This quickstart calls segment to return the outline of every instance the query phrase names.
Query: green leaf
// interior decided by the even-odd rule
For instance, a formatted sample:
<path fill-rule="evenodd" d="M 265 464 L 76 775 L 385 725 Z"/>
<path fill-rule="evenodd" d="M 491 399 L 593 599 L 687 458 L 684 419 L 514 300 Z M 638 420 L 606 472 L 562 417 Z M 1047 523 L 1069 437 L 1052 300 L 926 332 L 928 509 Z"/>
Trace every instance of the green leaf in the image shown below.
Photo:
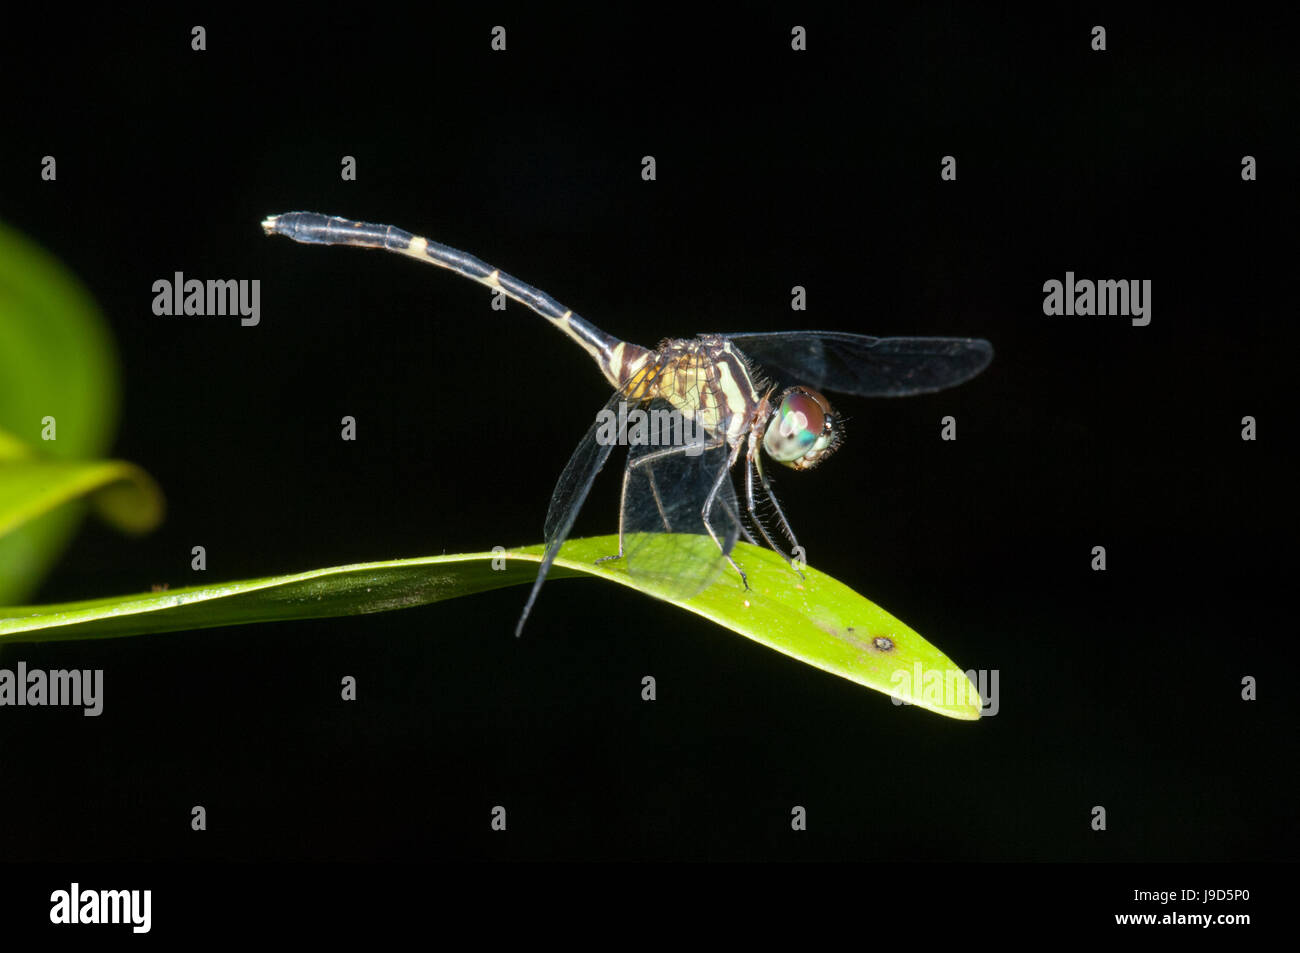
<path fill-rule="evenodd" d="M 97 488 L 96 502 L 117 524 L 140 530 L 160 514 L 160 495 L 146 476 L 124 464 L 79 462 L 97 460 L 109 447 L 116 421 L 118 398 L 116 360 L 110 336 L 92 299 L 62 265 L 20 235 L 0 225 L 0 603 L 27 598 L 73 534 L 85 507 L 61 505 Z M 48 440 L 49 420 L 56 439 Z"/>
<path fill-rule="evenodd" d="M 144 532 L 155 527 L 162 517 L 162 496 L 153 480 L 137 466 L 119 461 L 54 461 L 29 459 L 13 461 L 0 460 L 0 536 L 4 536 L 24 523 L 85 495 L 93 493 L 93 500 L 102 518 L 128 532 Z"/>
<path fill-rule="evenodd" d="M 6 643 L 111 637 L 280 620 L 364 614 L 411 607 L 533 581 L 543 547 L 534 546 L 504 554 L 478 553 L 342 566 L 289 575 L 68 604 L 0 609 L 0 647 Z M 694 597 L 667 600 L 776 650 L 818 668 L 949 717 L 972 720 L 980 716 L 980 699 L 966 675 L 915 631 L 836 580 L 809 567 L 800 578 L 776 553 L 740 542 L 734 555 L 748 575 L 752 590 L 746 591 L 734 573 L 727 572 Z M 667 590 L 656 583 L 631 578 L 620 560 L 596 564 L 594 560 L 617 550 L 616 536 L 569 540 L 556 561 L 551 578 L 558 579 L 585 574 L 606 579 L 662 598 Z"/>

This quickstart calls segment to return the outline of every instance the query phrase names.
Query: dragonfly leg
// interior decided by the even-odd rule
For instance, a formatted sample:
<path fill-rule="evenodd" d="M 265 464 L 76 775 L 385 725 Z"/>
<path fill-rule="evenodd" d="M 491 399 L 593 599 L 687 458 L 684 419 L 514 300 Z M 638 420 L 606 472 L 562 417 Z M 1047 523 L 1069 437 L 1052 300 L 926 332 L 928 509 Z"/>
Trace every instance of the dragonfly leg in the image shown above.
<path fill-rule="evenodd" d="M 598 558 L 596 564 L 623 558 L 625 554 L 625 529 L 627 500 L 630 480 L 633 472 L 636 468 L 647 465 L 665 457 L 688 451 L 689 447 L 682 446 L 673 446 L 649 452 L 628 462 L 625 468 L 620 498 L 619 525 L 619 545 L 617 553 Z M 648 471 L 651 488 L 661 520 L 666 531 L 671 531 L 671 526 L 653 478 L 653 470 Z M 719 437 L 713 442 L 703 445 L 703 449 L 715 449 L 723 445 L 723 438 Z"/>
<path fill-rule="evenodd" d="M 656 482 L 653 467 L 646 472 L 652 495 L 665 532 L 671 532 L 671 522 L 664 508 L 662 499 L 659 492 Z"/>
<path fill-rule="evenodd" d="M 725 548 L 717 535 L 710 522 L 711 511 L 724 480 L 729 479 L 731 471 L 737 461 L 742 444 L 736 443 L 726 467 L 721 469 L 702 507 L 701 518 L 708 533 L 721 550 L 732 567 L 741 577 L 745 590 L 751 590 L 746 573 L 742 570 Z"/>
<path fill-rule="evenodd" d="M 655 481 L 654 470 L 652 469 L 646 472 L 662 523 L 666 532 L 672 532 L 671 523 L 666 513 Z M 758 545 L 757 541 L 741 519 L 738 511 L 731 509 L 724 499 L 721 504 L 726 508 L 727 515 L 734 520 L 740 532 L 751 545 Z M 721 440 L 713 445 L 714 449 L 722 445 Z"/>
<path fill-rule="evenodd" d="M 723 505 L 726 509 L 727 515 L 731 517 L 735 522 L 740 532 L 748 543 L 755 546 L 760 545 L 746 525 L 745 521 L 740 518 L 740 514 L 736 511 L 731 509 L 724 499 Z"/>
<path fill-rule="evenodd" d="M 751 432 L 751 441 L 755 446 L 751 447 L 749 460 L 753 470 L 757 472 L 763 490 L 772 504 L 783 531 L 791 543 L 792 553 L 799 552 L 799 547 L 793 531 L 776 497 L 762 468 L 761 457 L 756 450 L 756 440 Z M 788 556 L 774 543 L 759 521 L 763 534 L 773 549 L 782 554 L 793 567 L 794 560 L 793 555 Z M 751 474 L 747 469 L 747 504 L 754 515 L 754 500 L 752 490 Z M 796 569 L 795 570 L 803 579 L 803 573 Z"/>
<path fill-rule="evenodd" d="M 749 438 L 749 448 L 747 454 L 746 481 L 746 505 L 751 518 L 772 550 L 783 556 L 788 563 L 792 562 L 792 558 L 778 545 L 769 532 L 763 520 L 758 513 L 755 501 L 753 475 L 759 465 L 755 462 L 758 458 L 756 431 L 751 431 Z M 771 490 L 764 486 L 771 497 Z"/>

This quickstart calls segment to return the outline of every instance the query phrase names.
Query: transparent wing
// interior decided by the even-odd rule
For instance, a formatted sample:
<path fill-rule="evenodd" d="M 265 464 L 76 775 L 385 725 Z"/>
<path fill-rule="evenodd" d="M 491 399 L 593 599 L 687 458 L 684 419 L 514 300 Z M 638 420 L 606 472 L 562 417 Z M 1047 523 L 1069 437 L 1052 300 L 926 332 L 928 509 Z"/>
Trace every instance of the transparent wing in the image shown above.
<path fill-rule="evenodd" d="M 993 347 L 987 340 L 970 338 L 910 337 L 879 338 L 832 331 L 795 331 L 789 332 L 724 334 L 756 365 L 755 370 L 777 379 L 779 384 L 803 384 L 817 389 L 868 397 L 905 396 L 936 391 L 960 384 L 979 374 L 993 359 Z"/>
<path fill-rule="evenodd" d="M 656 585 L 669 598 L 690 598 L 715 580 L 726 568 L 726 560 L 742 531 L 738 505 L 730 472 L 730 448 L 720 439 L 698 432 L 678 442 L 660 440 L 658 445 L 630 447 L 625 474 L 624 541 L 628 572 L 636 579 Z M 668 403 L 656 399 L 647 407 L 648 413 L 672 414 Z"/>
<path fill-rule="evenodd" d="M 553 491 L 544 525 L 545 552 L 534 583 L 516 628 L 516 636 L 520 635 L 546 577 L 563 543 L 567 538 L 596 477 L 605 464 L 615 444 L 598 438 L 603 426 L 602 419 L 608 411 L 617 414 L 621 394 L 615 393 L 571 456 Z"/>

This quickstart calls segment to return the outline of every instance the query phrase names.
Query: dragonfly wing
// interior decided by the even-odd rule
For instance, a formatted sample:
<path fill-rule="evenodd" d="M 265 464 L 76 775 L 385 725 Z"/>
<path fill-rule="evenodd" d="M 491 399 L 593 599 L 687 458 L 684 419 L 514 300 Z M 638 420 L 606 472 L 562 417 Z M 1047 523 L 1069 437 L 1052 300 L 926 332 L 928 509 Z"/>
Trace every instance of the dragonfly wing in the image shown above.
<path fill-rule="evenodd" d="M 617 413 L 617 406 L 622 397 L 617 392 L 598 416 L 570 458 L 553 491 L 544 526 L 545 551 L 533 586 L 516 628 L 516 636 L 520 635 L 547 575 L 562 545 L 568 536 L 596 477 L 605 464 L 615 445 L 612 441 L 598 439 L 607 412 Z"/>
<path fill-rule="evenodd" d="M 729 469 L 731 449 L 724 443 L 700 432 L 697 440 L 659 440 L 657 445 L 633 445 L 629 448 L 624 509 L 624 544 L 628 572 L 666 598 L 687 598 L 701 591 L 726 569 L 725 556 L 731 552 L 741 532 L 739 509 Z M 667 403 L 657 400 L 648 405 L 651 420 L 656 412 L 669 410 Z M 706 521 L 704 510 L 712 493 L 713 499 Z"/>
<path fill-rule="evenodd" d="M 912 337 L 879 338 L 834 331 L 797 331 L 773 333 L 740 333 L 724 335 L 757 365 L 756 370 L 777 378 L 777 382 L 867 397 L 905 396 L 942 390 L 962 383 L 979 374 L 992 361 L 993 347 L 987 340 L 970 338 Z"/>

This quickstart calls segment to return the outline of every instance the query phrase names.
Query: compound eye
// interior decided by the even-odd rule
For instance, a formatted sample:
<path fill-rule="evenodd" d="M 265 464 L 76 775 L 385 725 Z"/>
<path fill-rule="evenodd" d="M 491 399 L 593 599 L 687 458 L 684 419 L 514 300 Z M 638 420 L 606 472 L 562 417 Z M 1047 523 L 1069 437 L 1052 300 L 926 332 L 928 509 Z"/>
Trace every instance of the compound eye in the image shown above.
<path fill-rule="evenodd" d="M 802 387 L 793 387 L 783 393 L 778 407 L 769 421 L 764 437 L 764 447 L 769 456 L 778 462 L 797 469 L 806 469 L 816 464 L 835 439 L 834 414 L 827 399 L 816 391 Z"/>

